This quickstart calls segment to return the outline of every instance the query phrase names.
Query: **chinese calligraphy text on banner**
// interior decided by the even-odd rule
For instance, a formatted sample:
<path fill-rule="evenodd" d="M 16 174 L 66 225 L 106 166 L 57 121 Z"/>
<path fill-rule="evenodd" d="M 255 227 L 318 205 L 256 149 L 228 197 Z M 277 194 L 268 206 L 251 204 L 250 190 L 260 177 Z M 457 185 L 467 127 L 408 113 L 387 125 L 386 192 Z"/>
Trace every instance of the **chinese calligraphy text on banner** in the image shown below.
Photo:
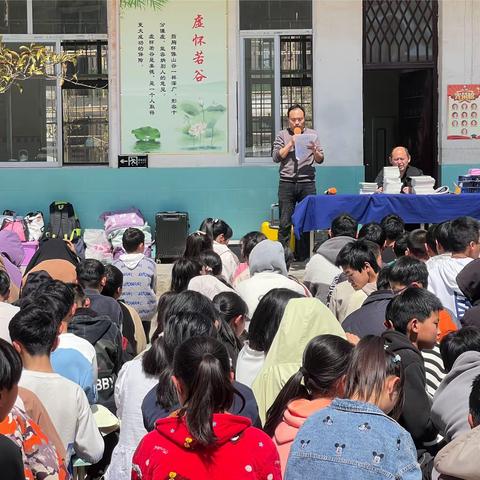
<path fill-rule="evenodd" d="M 227 151 L 227 22 L 227 9 L 226 0 L 164 0 L 155 6 L 137 7 L 134 2 L 121 2 L 120 33 L 121 147 L 123 153 L 146 152 L 173 154 L 222 153 Z"/>
<path fill-rule="evenodd" d="M 480 128 L 479 124 L 480 104 L 480 85 L 475 84 L 471 85 L 448 85 L 447 88 L 448 99 L 447 140 L 465 140 L 480 139 Z"/>

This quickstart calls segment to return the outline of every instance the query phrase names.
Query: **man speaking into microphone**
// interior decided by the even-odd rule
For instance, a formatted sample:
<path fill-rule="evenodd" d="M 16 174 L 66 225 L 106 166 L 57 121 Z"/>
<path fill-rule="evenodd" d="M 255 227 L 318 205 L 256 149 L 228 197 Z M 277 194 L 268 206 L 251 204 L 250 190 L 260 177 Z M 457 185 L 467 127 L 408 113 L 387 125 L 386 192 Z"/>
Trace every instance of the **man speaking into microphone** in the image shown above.
<path fill-rule="evenodd" d="M 280 164 L 279 169 L 280 179 L 278 193 L 280 218 L 279 223 L 279 240 L 285 247 L 289 245 L 291 230 L 291 217 L 295 209 L 295 205 L 309 195 L 316 195 L 315 176 L 315 163 L 321 164 L 324 160 L 324 153 L 320 145 L 317 133 L 313 130 L 305 127 L 305 110 L 300 104 L 294 104 L 287 110 L 288 128 L 279 132 L 274 141 L 272 155 L 273 161 Z M 300 257 L 308 257 L 307 245 L 302 245 L 297 251 Z M 300 142 L 296 153 L 295 145 L 296 141 Z M 306 149 L 304 144 L 307 139 Z M 302 260 L 305 258 L 297 258 Z"/>

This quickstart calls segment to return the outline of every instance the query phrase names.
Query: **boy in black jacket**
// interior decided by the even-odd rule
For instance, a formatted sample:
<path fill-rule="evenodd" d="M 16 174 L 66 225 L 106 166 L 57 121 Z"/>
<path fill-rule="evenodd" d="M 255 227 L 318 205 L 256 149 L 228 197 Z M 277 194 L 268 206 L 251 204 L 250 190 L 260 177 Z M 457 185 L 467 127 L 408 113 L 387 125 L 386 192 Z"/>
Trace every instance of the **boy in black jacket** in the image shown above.
<path fill-rule="evenodd" d="M 438 298 L 430 292 L 422 288 L 410 287 L 401 294 L 392 299 L 386 309 L 386 323 L 390 329 L 383 333 L 383 337 L 388 350 L 400 356 L 404 370 L 405 380 L 404 390 L 405 396 L 402 414 L 399 421 L 411 435 L 418 450 L 424 449 L 425 445 L 436 440 L 437 432 L 431 420 L 431 402 L 426 390 L 426 381 L 424 361 L 420 351 L 424 349 L 431 349 L 436 342 L 438 331 L 439 311 L 442 310 L 442 305 Z"/>

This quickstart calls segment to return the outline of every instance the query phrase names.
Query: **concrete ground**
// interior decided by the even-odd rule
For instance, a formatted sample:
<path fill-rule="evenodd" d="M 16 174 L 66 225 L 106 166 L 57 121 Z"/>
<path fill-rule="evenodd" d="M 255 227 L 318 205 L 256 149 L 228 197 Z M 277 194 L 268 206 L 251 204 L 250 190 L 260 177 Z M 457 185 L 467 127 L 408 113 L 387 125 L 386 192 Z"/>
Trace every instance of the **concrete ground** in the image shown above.
<path fill-rule="evenodd" d="M 160 297 L 162 294 L 170 289 L 171 274 L 173 263 L 162 263 L 157 265 L 157 297 Z M 289 274 L 296 276 L 300 281 L 303 278 L 305 270 L 305 262 L 297 262 L 292 264 Z"/>

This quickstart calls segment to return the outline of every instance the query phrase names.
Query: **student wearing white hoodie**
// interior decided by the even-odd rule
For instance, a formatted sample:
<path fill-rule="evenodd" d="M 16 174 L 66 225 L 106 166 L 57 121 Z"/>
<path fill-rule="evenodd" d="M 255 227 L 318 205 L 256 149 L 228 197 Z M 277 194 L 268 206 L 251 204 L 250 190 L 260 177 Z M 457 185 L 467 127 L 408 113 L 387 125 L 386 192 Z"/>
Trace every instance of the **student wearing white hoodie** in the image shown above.
<path fill-rule="evenodd" d="M 236 288 L 237 292 L 248 305 L 249 313 L 251 319 L 259 302 L 264 295 L 273 289 L 278 288 L 286 288 L 297 292 L 303 296 L 305 295 L 305 289 L 301 284 L 289 278 L 284 257 L 284 250 L 282 244 L 279 242 L 268 240 L 264 240 L 255 246 L 250 254 L 249 263 L 251 278 L 240 283 Z"/>
<path fill-rule="evenodd" d="M 233 234 L 231 227 L 227 223 L 220 219 L 207 218 L 202 223 L 199 230 L 203 231 L 213 239 L 213 250 L 219 255 L 222 262 L 222 275 L 230 285 L 232 283 L 233 277 L 239 263 L 237 256 L 232 252 L 228 246 L 228 244 Z"/>
<path fill-rule="evenodd" d="M 145 235 L 141 230 L 134 228 L 128 228 L 124 233 L 122 239 L 124 249 L 126 253 L 120 256 L 113 264 L 116 267 L 123 273 L 124 278 L 122 294 L 122 299 L 137 311 L 143 323 L 146 335 L 148 336 L 151 321 L 156 314 L 157 303 L 156 296 L 156 265 L 154 261 L 144 255 L 144 247 Z"/>
<path fill-rule="evenodd" d="M 441 261 L 431 262 L 426 263 L 429 272 L 428 289 L 440 299 L 444 308 L 448 310 L 452 317 L 459 327 L 461 326 L 459 321 L 470 304 L 458 286 L 456 278 L 462 269 L 474 259 L 479 257 L 480 250 L 479 235 L 480 233 L 478 221 L 471 217 L 460 217 L 451 222 L 448 232 L 448 243 L 452 254 Z"/>

